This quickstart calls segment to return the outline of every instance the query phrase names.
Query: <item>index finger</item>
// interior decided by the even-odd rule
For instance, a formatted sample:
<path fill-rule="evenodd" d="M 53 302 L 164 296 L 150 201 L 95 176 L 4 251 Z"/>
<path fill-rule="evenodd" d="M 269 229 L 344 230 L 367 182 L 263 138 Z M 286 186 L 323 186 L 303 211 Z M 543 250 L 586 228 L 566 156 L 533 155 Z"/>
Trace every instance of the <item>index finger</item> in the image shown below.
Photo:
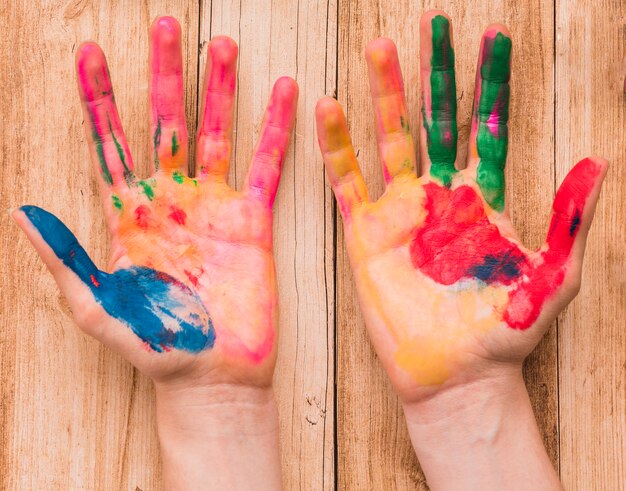
<path fill-rule="evenodd" d="M 261 134 L 259 138 L 244 186 L 245 191 L 272 206 L 280 177 L 282 165 L 289 142 L 295 120 L 298 95 L 298 84 L 289 77 L 281 77 L 274 85 L 262 124 Z"/>
<path fill-rule="evenodd" d="M 352 209 L 364 202 L 368 201 L 368 193 L 355 153 L 348 130 L 344 113 L 339 103 L 331 97 L 324 97 L 318 101 L 316 108 L 316 121 L 318 141 L 329 180 L 339 205 L 340 211 L 345 218 L 349 217 Z"/>

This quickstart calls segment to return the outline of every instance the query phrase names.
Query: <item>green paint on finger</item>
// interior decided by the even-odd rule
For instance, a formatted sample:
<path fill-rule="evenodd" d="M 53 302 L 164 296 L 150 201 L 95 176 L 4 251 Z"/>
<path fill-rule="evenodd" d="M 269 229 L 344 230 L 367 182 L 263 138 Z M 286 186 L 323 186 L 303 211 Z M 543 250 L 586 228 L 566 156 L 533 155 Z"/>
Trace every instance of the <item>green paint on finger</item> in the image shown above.
<path fill-rule="evenodd" d="M 105 182 L 110 185 L 113 183 L 111 174 L 108 167 L 104 153 L 102 141 L 97 131 L 94 126 L 92 133 L 92 137 L 94 141 L 97 156 L 100 164 L 101 170 L 101 174 Z"/>
<path fill-rule="evenodd" d="M 179 144 L 176 136 L 176 132 L 173 132 L 172 139 L 172 147 L 171 145 L 172 156 L 175 156 L 178 151 L 179 147 Z"/>
<path fill-rule="evenodd" d="M 182 184 L 184 181 L 185 176 L 179 171 L 177 170 L 173 172 L 172 176 L 174 181 L 180 184 Z"/>
<path fill-rule="evenodd" d="M 410 127 L 408 123 L 403 116 L 400 116 L 400 122 L 401 126 L 406 133 L 409 134 L 410 134 Z"/>
<path fill-rule="evenodd" d="M 427 148 L 431 163 L 430 175 L 445 185 L 449 186 L 456 171 L 455 164 L 457 149 L 458 132 L 456 120 L 457 108 L 454 63 L 454 51 L 451 44 L 449 20 L 445 16 L 437 15 L 431 20 L 432 34 L 432 49 L 430 82 L 431 88 L 431 106 L 429 115 L 426 107 L 422 105 L 422 114 L 427 137 Z"/>
<path fill-rule="evenodd" d="M 96 152 L 99 162 L 101 170 L 102 177 L 107 184 L 112 185 L 113 181 L 112 176 L 109 170 L 104 153 L 102 138 L 98 132 L 95 120 L 95 116 L 92 110 L 88 110 L 91 127 L 91 132 Z"/>
<path fill-rule="evenodd" d="M 475 117 L 477 118 L 477 150 L 480 160 L 477 171 L 476 181 L 487 203 L 496 211 L 503 211 L 505 204 L 504 200 L 505 190 L 504 170 L 508 148 L 508 127 L 510 88 L 510 60 L 512 43 L 510 38 L 498 32 L 495 37 L 485 38 L 481 56 L 480 71 L 481 80 L 480 97 Z"/>
<path fill-rule="evenodd" d="M 117 139 L 113 130 L 110 118 L 107 113 L 107 119 L 110 133 L 114 142 L 117 152 L 124 169 L 124 177 L 128 185 L 130 186 L 134 180 L 134 176 L 132 171 L 127 165 L 125 153 L 123 148 Z"/>
<path fill-rule="evenodd" d="M 152 185 L 144 180 L 138 182 L 142 186 L 144 193 L 150 201 L 152 201 L 154 197 L 154 191 Z"/>
<path fill-rule="evenodd" d="M 125 155 L 124 151 L 121 145 L 117 139 L 113 130 L 111 121 L 109 116 L 107 113 L 107 118 L 109 129 L 115 145 L 119 157 L 126 173 L 131 172 L 126 162 Z"/>
<path fill-rule="evenodd" d="M 161 135 L 161 120 L 162 119 L 158 118 L 156 128 L 153 137 L 154 164 L 155 170 L 158 170 L 160 165 L 159 160 L 158 153 L 158 149 L 160 145 Z"/>

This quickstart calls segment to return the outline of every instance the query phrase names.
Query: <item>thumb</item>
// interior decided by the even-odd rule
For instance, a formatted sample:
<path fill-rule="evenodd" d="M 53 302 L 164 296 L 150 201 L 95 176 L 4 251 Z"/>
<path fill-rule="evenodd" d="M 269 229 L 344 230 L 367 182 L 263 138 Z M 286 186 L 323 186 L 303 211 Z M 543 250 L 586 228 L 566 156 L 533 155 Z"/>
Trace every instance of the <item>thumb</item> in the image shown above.
<path fill-rule="evenodd" d="M 504 317 L 511 327 L 524 329 L 537 322 L 547 328 L 548 324 L 556 315 L 576 294 L 580 285 L 583 257 L 587 235 L 592 221 L 602 182 L 606 173 L 608 164 L 606 160 L 594 156 L 581 161 L 569 172 L 556 194 L 546 243 L 537 251 L 542 259 L 531 271 L 529 281 L 522 283 L 520 287 L 511 294 L 510 305 Z"/>
<path fill-rule="evenodd" d="M 608 162 L 600 157 L 589 157 L 581 161 L 568 173 L 556 194 L 553 206 L 553 211 L 546 241 L 548 260 L 563 264 L 571 260 L 571 268 L 567 268 L 566 281 L 573 281 L 576 286 L 580 283 L 580 275 L 587 237 L 591 225 L 602 184 L 608 168 Z"/>
<path fill-rule="evenodd" d="M 142 267 L 120 270 L 110 274 L 99 270 L 67 227 L 51 213 L 34 206 L 24 206 L 12 213 L 13 218 L 25 233 L 54 277 L 61 291 L 67 299 L 78 325 L 87 333 L 127 355 L 131 359 L 130 350 L 137 345 L 137 336 L 155 351 L 160 352 L 175 348 L 194 352 L 213 347 L 215 334 L 209 314 L 197 293 L 181 282 L 165 273 Z M 105 322 L 113 318 L 131 329 L 106 329 Z"/>
<path fill-rule="evenodd" d="M 27 205 L 13 211 L 11 215 L 17 224 L 22 229 L 53 276 L 62 293 L 66 297 L 77 323 L 81 328 L 91 331 L 103 323 L 98 320 L 104 319 L 105 312 L 98 306 L 92 293 L 93 289 L 98 287 L 102 281 L 106 281 L 106 275 L 98 269 L 71 231 L 54 215 L 38 207 Z M 102 316 L 95 314 L 99 312 Z M 93 331 L 88 333 L 94 335 Z"/>

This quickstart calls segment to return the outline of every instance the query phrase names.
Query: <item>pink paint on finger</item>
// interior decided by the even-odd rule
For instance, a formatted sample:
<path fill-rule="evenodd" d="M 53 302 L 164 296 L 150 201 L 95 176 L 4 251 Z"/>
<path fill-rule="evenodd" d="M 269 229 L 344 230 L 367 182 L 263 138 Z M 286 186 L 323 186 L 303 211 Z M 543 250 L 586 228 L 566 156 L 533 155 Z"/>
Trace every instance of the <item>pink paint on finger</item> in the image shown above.
<path fill-rule="evenodd" d="M 87 134 L 91 147 L 97 156 L 102 179 L 108 184 L 119 183 L 133 179 L 132 173 L 133 163 L 115 103 L 109 72 L 104 54 L 96 43 L 90 42 L 82 44 L 77 53 L 76 60 L 79 92 L 83 105 Z"/>
<path fill-rule="evenodd" d="M 297 106 L 298 88 L 297 83 L 289 77 L 282 77 L 276 81 L 263 121 L 260 139 L 255 150 L 245 187 L 248 193 L 266 202 L 271 206 L 274 200 L 280 176 L 281 168 L 295 119 Z"/>
<path fill-rule="evenodd" d="M 232 131 L 232 126 L 236 80 L 237 45 L 232 39 L 226 36 L 218 36 L 209 43 L 202 116 L 198 139 L 197 160 L 201 175 L 215 174 L 224 176 L 227 171 L 231 148 L 230 136 Z"/>
<path fill-rule="evenodd" d="M 150 87 L 151 117 L 154 165 L 156 169 L 160 167 L 169 168 L 177 168 L 186 163 L 187 155 L 187 132 L 183 99 L 183 70 L 181 44 L 181 27 L 173 17 L 160 17 L 155 20 L 150 31 Z"/>

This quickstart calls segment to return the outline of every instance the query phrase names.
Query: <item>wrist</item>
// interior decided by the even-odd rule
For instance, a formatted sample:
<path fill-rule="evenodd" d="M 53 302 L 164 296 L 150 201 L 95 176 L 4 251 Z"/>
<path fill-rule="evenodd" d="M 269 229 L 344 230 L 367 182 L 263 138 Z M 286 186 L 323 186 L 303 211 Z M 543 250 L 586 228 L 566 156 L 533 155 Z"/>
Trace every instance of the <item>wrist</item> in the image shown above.
<path fill-rule="evenodd" d="M 435 392 L 421 399 L 402 403 L 406 418 L 408 423 L 420 431 L 427 431 L 431 428 L 436 428 L 441 425 L 465 425 L 470 422 L 478 423 L 482 420 L 486 409 L 490 408 L 494 411 L 500 410 L 514 400 L 523 400 L 527 393 L 520 366 L 505 367 L 497 372 L 473 380 L 469 380 L 447 387 L 443 386 Z"/>
<path fill-rule="evenodd" d="M 497 375 L 449 388 L 422 401 L 403 405 L 412 442 L 431 489 L 561 489 L 558 478 L 546 453 L 532 410 L 520 368 L 503 372 Z"/>
<path fill-rule="evenodd" d="M 177 388 L 156 384 L 157 425 L 163 464 L 163 479 L 166 490 L 223 489 L 238 489 L 271 490 L 280 489 L 281 483 L 277 409 L 272 389 L 224 384 L 207 387 Z"/>
<path fill-rule="evenodd" d="M 182 387 L 155 383 L 157 424 L 160 435 L 163 429 L 164 436 L 168 436 L 170 431 L 174 431 L 179 438 L 187 434 L 192 436 L 201 432 L 205 436 L 228 436 L 234 434 L 243 434 L 250 435 L 278 431 L 278 417 L 273 389 L 269 387 L 259 387 L 231 384 L 218 384 L 207 386 Z"/>

